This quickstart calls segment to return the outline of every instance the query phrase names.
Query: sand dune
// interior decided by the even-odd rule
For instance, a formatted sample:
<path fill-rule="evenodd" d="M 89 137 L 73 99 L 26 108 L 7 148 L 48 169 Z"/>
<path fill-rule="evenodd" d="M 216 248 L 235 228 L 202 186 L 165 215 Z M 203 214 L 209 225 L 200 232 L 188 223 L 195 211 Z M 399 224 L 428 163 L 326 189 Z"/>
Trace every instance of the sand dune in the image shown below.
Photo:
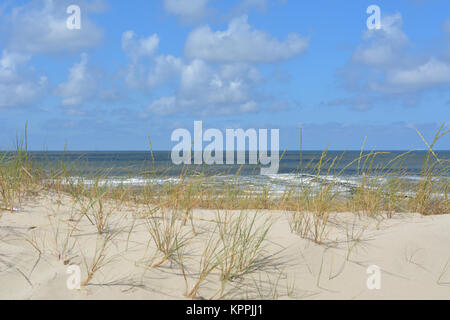
<path fill-rule="evenodd" d="M 149 232 L 145 217 L 152 213 L 151 219 L 159 219 L 162 229 L 165 222 L 160 211 L 152 212 L 153 208 L 110 204 L 103 212 L 112 212 L 104 233 L 100 236 L 87 217 L 81 215 L 84 206 L 63 195 L 49 194 L 28 201 L 15 213 L 4 213 L 0 221 L 0 299 L 186 299 L 185 293 L 190 291 L 200 277 L 201 257 L 209 240 L 217 233 L 217 215 L 233 219 L 241 213 L 209 210 L 194 210 L 184 226 L 176 222 L 181 239 L 186 239 L 181 261 L 174 256 L 155 267 L 163 258 Z M 391 218 L 370 218 L 351 213 L 332 214 L 326 228 L 326 236 L 320 244 L 291 232 L 289 224 L 290 212 L 259 211 L 256 226 L 263 226 L 267 218 L 273 224 L 251 268 L 222 285 L 216 268 L 200 283 L 197 298 L 254 299 L 450 299 L 450 215 L 426 216 L 415 214 L 398 214 Z M 80 266 L 82 280 L 87 277 L 86 266 L 91 267 L 100 253 L 102 258 L 89 283 L 79 289 L 68 290 L 68 266 Z M 380 288 L 371 290 L 367 286 L 369 266 L 377 266 L 381 269 Z M 108 234 L 114 234 L 101 253 L 103 241 Z M 255 211 L 246 211 L 245 215 L 252 216 Z M 77 225 L 77 216 L 82 218 Z"/>

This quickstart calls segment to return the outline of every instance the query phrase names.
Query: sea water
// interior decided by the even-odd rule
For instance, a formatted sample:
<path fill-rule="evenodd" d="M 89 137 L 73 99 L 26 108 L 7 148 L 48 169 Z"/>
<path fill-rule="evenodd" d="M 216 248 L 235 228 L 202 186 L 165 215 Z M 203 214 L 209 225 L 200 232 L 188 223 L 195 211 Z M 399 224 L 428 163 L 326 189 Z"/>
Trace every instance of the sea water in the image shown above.
<path fill-rule="evenodd" d="M 365 175 L 382 182 L 393 176 L 400 176 L 411 185 L 420 181 L 422 168 L 427 155 L 427 151 L 416 151 L 407 153 L 403 151 L 379 151 L 375 157 L 368 157 L 368 152 L 352 151 L 328 151 L 324 157 L 322 151 L 287 151 L 281 158 L 278 174 L 264 176 L 260 175 L 260 167 L 253 165 L 174 165 L 171 160 L 171 151 L 146 152 L 142 151 L 100 151 L 54 152 L 29 152 L 30 156 L 46 169 L 57 168 L 63 164 L 71 176 L 72 182 L 81 181 L 85 183 L 90 183 L 94 177 L 101 176 L 100 184 L 142 186 L 150 184 L 162 185 L 168 183 L 177 183 L 182 179 L 195 179 L 200 177 L 213 184 L 224 185 L 231 183 L 235 183 L 251 191 L 263 190 L 269 188 L 271 192 L 282 192 L 289 188 L 311 186 L 332 182 L 337 187 L 347 191 L 359 185 Z M 450 151 L 436 151 L 439 162 L 435 167 L 438 172 L 437 178 L 448 182 L 450 178 L 448 170 L 450 159 Z M 436 163 L 435 156 L 431 154 L 431 162 Z"/>

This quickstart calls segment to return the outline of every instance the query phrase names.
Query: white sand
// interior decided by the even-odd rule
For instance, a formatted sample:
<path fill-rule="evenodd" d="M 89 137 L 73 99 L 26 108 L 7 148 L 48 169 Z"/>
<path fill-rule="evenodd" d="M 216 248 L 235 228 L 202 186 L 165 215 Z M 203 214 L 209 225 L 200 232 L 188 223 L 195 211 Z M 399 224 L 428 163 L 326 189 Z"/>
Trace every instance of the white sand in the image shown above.
<path fill-rule="evenodd" d="M 243 299 L 249 298 L 284 299 L 450 299 L 450 215 L 424 217 L 417 214 L 399 214 L 390 219 L 377 220 L 358 216 L 352 213 L 342 213 L 333 215 L 329 225 L 331 229 L 326 242 L 320 245 L 290 232 L 288 221 L 289 213 L 264 211 L 258 213 L 260 221 L 269 216 L 274 222 L 264 246 L 263 262 L 258 269 L 226 285 L 224 298 Z M 12 214 L 4 212 L 0 220 L 0 299 L 185 299 L 186 286 L 179 265 L 168 261 L 156 268 L 147 267 L 160 259 L 145 225 L 145 220 L 140 218 L 150 211 L 145 208 L 127 207 L 117 208 L 114 212 L 111 230 L 122 229 L 120 233 L 112 242 L 104 258 L 112 261 L 96 272 L 90 284 L 78 290 L 68 290 L 66 283 L 69 276 L 66 272 L 68 265 L 80 265 L 82 281 L 86 276 L 83 255 L 89 263 L 94 255 L 98 237 L 94 228 L 87 219 L 83 218 L 67 244 L 69 249 L 67 265 L 58 260 L 58 249 L 62 248 L 67 234 L 67 221 L 80 209 L 66 196 L 46 195 L 29 201 Z M 217 212 L 210 210 L 195 210 L 193 221 L 197 234 L 189 243 L 185 251 L 185 261 L 189 290 L 193 286 L 198 276 L 200 254 L 213 227 Z M 199 297 L 210 298 L 221 288 L 217 273 L 213 271 L 199 289 Z M 367 286 L 367 267 L 377 265 L 381 270 L 381 289 L 369 290 Z M 354 243 L 348 241 L 347 233 L 357 233 L 362 227 L 365 231 L 347 259 L 348 249 Z M 182 232 L 192 233 L 191 223 L 187 223 Z M 54 242 L 58 233 L 58 245 Z M 129 232 L 134 221 L 135 227 Z"/>

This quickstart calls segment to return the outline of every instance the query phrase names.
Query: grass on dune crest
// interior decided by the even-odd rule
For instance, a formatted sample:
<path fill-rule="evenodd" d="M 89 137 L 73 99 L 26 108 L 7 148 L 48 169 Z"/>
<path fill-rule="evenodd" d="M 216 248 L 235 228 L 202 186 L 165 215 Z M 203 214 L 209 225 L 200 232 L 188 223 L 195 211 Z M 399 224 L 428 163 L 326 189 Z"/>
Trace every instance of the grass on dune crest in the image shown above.
<path fill-rule="evenodd" d="M 24 198 L 31 195 L 36 195 L 43 187 L 41 178 L 43 174 L 37 164 L 29 156 L 27 150 L 28 149 L 26 136 L 27 132 L 27 128 L 25 125 L 25 136 L 21 138 L 16 137 L 16 150 L 13 152 L 4 152 L 0 153 L 0 211 L 7 211 L 12 212 L 16 210 Z"/>
<path fill-rule="evenodd" d="M 395 212 L 416 212 L 426 215 L 449 213 L 448 189 L 449 185 L 448 171 L 449 167 L 448 161 L 441 160 L 433 150 L 438 140 L 450 131 L 443 132 L 444 123 L 430 144 L 419 134 L 428 148 L 425 160 L 420 174 L 421 178 L 416 185 L 405 185 L 403 159 L 411 152 L 406 152 L 392 160 L 382 168 L 373 168 L 374 161 L 377 157 L 387 153 L 374 151 L 364 154 L 362 149 L 360 157 L 345 165 L 343 170 L 336 170 L 344 155 L 333 158 L 328 157 L 326 148 L 314 166 L 312 160 L 300 168 L 297 173 L 310 175 L 315 178 L 300 189 L 288 186 L 281 195 L 274 197 L 269 186 L 261 190 L 253 190 L 239 186 L 236 172 L 236 178 L 220 186 L 213 183 L 215 176 L 208 176 L 200 172 L 192 172 L 190 168 L 186 167 L 175 182 L 160 185 L 150 182 L 160 177 L 150 170 L 144 174 L 150 181 L 140 189 L 122 185 L 110 186 L 101 183 L 108 177 L 109 169 L 104 169 L 85 176 L 72 164 L 67 164 L 63 160 L 52 168 L 41 169 L 27 151 L 27 130 L 23 138 L 16 138 L 16 151 L 0 153 L 0 210 L 13 212 L 26 197 L 36 195 L 41 189 L 59 193 L 67 193 L 82 204 L 87 218 L 98 227 L 98 232 L 102 233 L 110 213 L 102 211 L 102 202 L 106 199 L 111 199 L 170 208 L 185 212 L 185 218 L 189 218 L 189 212 L 195 208 L 236 210 L 249 209 L 260 209 L 283 210 L 297 212 L 313 212 L 318 216 L 326 218 L 326 212 L 352 211 L 374 216 L 384 213 L 391 215 Z M 362 182 L 345 195 L 339 190 L 338 179 L 346 168 L 357 163 Z"/>

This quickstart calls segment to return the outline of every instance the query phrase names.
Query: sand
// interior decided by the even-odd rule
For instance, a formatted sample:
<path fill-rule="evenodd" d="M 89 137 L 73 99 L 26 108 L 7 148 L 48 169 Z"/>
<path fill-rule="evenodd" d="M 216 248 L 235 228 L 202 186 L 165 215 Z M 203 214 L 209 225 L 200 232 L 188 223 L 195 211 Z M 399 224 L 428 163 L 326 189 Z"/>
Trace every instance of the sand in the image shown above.
<path fill-rule="evenodd" d="M 185 292 L 191 290 L 199 277 L 200 256 L 210 236 L 218 231 L 214 229 L 217 214 L 236 216 L 241 213 L 212 210 L 193 210 L 192 217 L 180 231 L 190 239 L 184 251 L 183 265 L 185 270 L 187 285 L 179 263 L 174 259 L 166 261 L 157 267 L 151 267 L 163 257 L 156 249 L 144 219 L 154 209 L 123 204 L 117 207 L 110 203 L 104 210 L 112 213 L 107 232 L 100 236 L 87 218 L 83 217 L 70 236 L 68 235 L 81 209 L 81 205 L 66 195 L 46 194 L 27 201 L 14 213 L 3 212 L 0 223 L 0 299 L 186 299 Z M 200 286 L 197 298 L 250 299 L 450 299 L 450 215 L 427 216 L 411 213 L 396 214 L 390 219 L 384 217 L 370 218 L 354 213 L 332 213 L 327 229 L 327 238 L 320 245 L 291 232 L 289 225 L 290 212 L 260 211 L 257 216 L 259 225 L 268 218 L 273 223 L 257 267 L 227 283 L 222 292 L 218 273 L 214 270 Z M 72 275 L 67 273 L 68 267 L 80 266 L 81 280 L 86 278 L 86 266 L 95 260 L 95 253 L 108 233 L 116 235 L 108 244 L 99 268 L 87 286 L 70 290 L 66 282 Z M 372 266 L 380 270 L 379 282 L 367 270 Z M 255 211 L 246 211 L 245 215 L 252 216 Z M 368 283 L 380 287 L 368 289 Z M 63 250 L 67 238 L 67 250 Z M 153 212 L 155 218 L 161 213 Z"/>

